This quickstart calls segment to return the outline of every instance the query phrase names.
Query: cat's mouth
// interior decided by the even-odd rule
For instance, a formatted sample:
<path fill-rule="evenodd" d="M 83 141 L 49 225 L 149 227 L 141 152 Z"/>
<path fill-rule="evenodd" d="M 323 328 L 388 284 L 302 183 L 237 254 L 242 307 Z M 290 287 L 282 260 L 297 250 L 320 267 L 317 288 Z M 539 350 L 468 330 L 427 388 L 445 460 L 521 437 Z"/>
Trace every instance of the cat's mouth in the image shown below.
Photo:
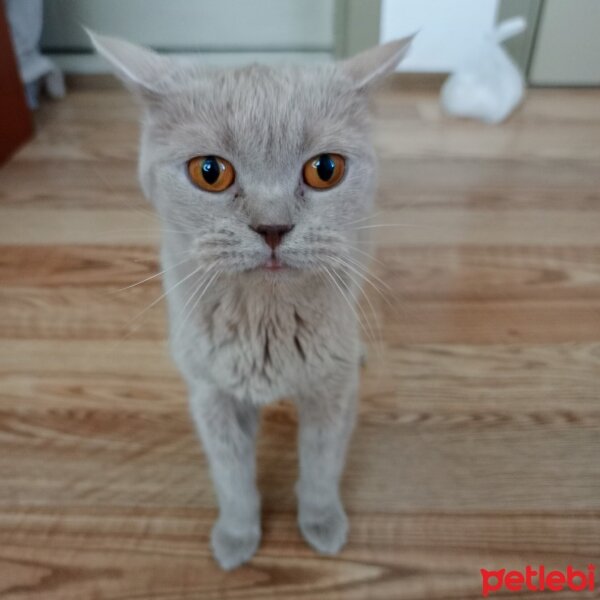
<path fill-rule="evenodd" d="M 282 262 L 280 258 L 273 254 L 267 261 L 267 262 L 263 264 L 262 268 L 269 271 L 278 271 L 286 268 L 287 266 Z"/>

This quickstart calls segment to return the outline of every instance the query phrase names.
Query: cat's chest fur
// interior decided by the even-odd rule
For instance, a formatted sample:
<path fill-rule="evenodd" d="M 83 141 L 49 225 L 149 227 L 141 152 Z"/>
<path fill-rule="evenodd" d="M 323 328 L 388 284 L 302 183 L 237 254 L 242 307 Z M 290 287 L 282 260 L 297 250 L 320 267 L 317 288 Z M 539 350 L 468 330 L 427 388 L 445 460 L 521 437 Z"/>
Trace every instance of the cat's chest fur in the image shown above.
<path fill-rule="evenodd" d="M 186 370 L 212 382 L 241 400 L 247 400 L 257 404 L 267 403 L 288 396 L 302 394 L 308 388 L 318 388 L 333 373 L 345 372 L 356 364 L 358 351 L 352 333 L 352 320 L 329 290 L 311 290 L 310 295 L 283 289 L 254 289 L 250 286 L 226 285 L 217 287 L 196 311 L 182 339 L 174 344 L 175 355 L 183 351 Z"/>

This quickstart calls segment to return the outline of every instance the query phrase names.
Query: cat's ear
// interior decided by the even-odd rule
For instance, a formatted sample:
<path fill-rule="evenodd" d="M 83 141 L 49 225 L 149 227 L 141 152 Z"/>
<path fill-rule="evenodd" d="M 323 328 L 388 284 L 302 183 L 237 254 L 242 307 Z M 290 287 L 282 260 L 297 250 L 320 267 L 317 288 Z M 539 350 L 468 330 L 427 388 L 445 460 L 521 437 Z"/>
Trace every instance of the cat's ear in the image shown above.
<path fill-rule="evenodd" d="M 172 61 L 168 58 L 160 55 L 151 50 L 117 38 L 100 35 L 84 27 L 91 40 L 93 45 L 97 52 L 110 62 L 116 76 L 120 78 L 130 90 L 139 95 L 146 97 L 153 97 L 164 94 L 164 89 L 158 84 L 173 67 Z"/>
<path fill-rule="evenodd" d="M 410 48 L 416 33 L 407 37 L 386 43 L 367 50 L 341 63 L 342 67 L 355 83 L 356 89 L 364 89 L 376 83 L 394 71 L 397 66 L 403 59 L 410 49 Z"/>

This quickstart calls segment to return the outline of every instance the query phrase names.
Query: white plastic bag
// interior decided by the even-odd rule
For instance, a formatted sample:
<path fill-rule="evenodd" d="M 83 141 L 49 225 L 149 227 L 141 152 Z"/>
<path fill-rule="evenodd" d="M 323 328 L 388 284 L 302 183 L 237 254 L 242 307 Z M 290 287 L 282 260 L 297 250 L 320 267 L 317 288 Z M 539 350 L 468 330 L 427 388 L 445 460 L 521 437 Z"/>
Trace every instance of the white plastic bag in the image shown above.
<path fill-rule="evenodd" d="M 442 88 L 441 101 L 444 109 L 449 115 L 478 119 L 488 123 L 500 123 L 510 115 L 523 99 L 525 86 L 523 77 L 517 66 L 501 45 L 502 42 L 523 32 L 527 24 L 524 18 L 518 17 L 500 23 L 495 30 L 486 35 L 473 49 L 472 53 L 461 67 L 449 76 Z"/>

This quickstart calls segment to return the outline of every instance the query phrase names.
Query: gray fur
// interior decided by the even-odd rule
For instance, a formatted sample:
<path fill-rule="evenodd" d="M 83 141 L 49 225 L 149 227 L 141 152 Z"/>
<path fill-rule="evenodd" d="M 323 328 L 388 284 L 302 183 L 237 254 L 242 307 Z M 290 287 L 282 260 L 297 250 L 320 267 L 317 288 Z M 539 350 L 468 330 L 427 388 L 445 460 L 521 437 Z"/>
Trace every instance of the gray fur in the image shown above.
<path fill-rule="evenodd" d="M 300 528 L 307 541 L 319 552 L 333 555 L 345 544 L 348 526 L 338 490 L 346 449 L 355 419 L 360 351 L 357 302 L 364 255 L 355 250 L 364 239 L 356 224 L 370 215 L 375 187 L 375 158 L 368 131 L 367 87 L 393 69 L 406 52 L 410 39 L 381 46 L 344 63 L 317 66 L 273 68 L 255 65 L 238 69 L 212 70 L 196 65 L 184 65 L 127 43 L 91 34 L 96 47 L 114 64 L 116 72 L 141 101 L 143 112 L 139 174 L 143 189 L 164 224 L 162 255 L 171 326 L 172 354 L 189 387 L 191 410 L 209 461 L 220 510 L 212 535 L 213 554 L 224 569 L 234 568 L 252 557 L 260 542 L 260 500 L 255 481 L 255 438 L 260 406 L 288 396 L 298 404 L 300 473 L 297 489 Z M 236 184 L 221 194 L 199 191 L 187 178 L 186 161 L 197 155 L 219 155 L 230 161 L 236 169 Z M 326 191 L 316 191 L 303 184 L 301 173 L 304 162 L 323 152 L 339 153 L 346 158 L 346 175 L 338 186 Z M 271 250 L 249 225 L 285 223 L 295 225 L 278 250 L 288 269 L 272 273 L 260 268 L 270 258 Z"/>

